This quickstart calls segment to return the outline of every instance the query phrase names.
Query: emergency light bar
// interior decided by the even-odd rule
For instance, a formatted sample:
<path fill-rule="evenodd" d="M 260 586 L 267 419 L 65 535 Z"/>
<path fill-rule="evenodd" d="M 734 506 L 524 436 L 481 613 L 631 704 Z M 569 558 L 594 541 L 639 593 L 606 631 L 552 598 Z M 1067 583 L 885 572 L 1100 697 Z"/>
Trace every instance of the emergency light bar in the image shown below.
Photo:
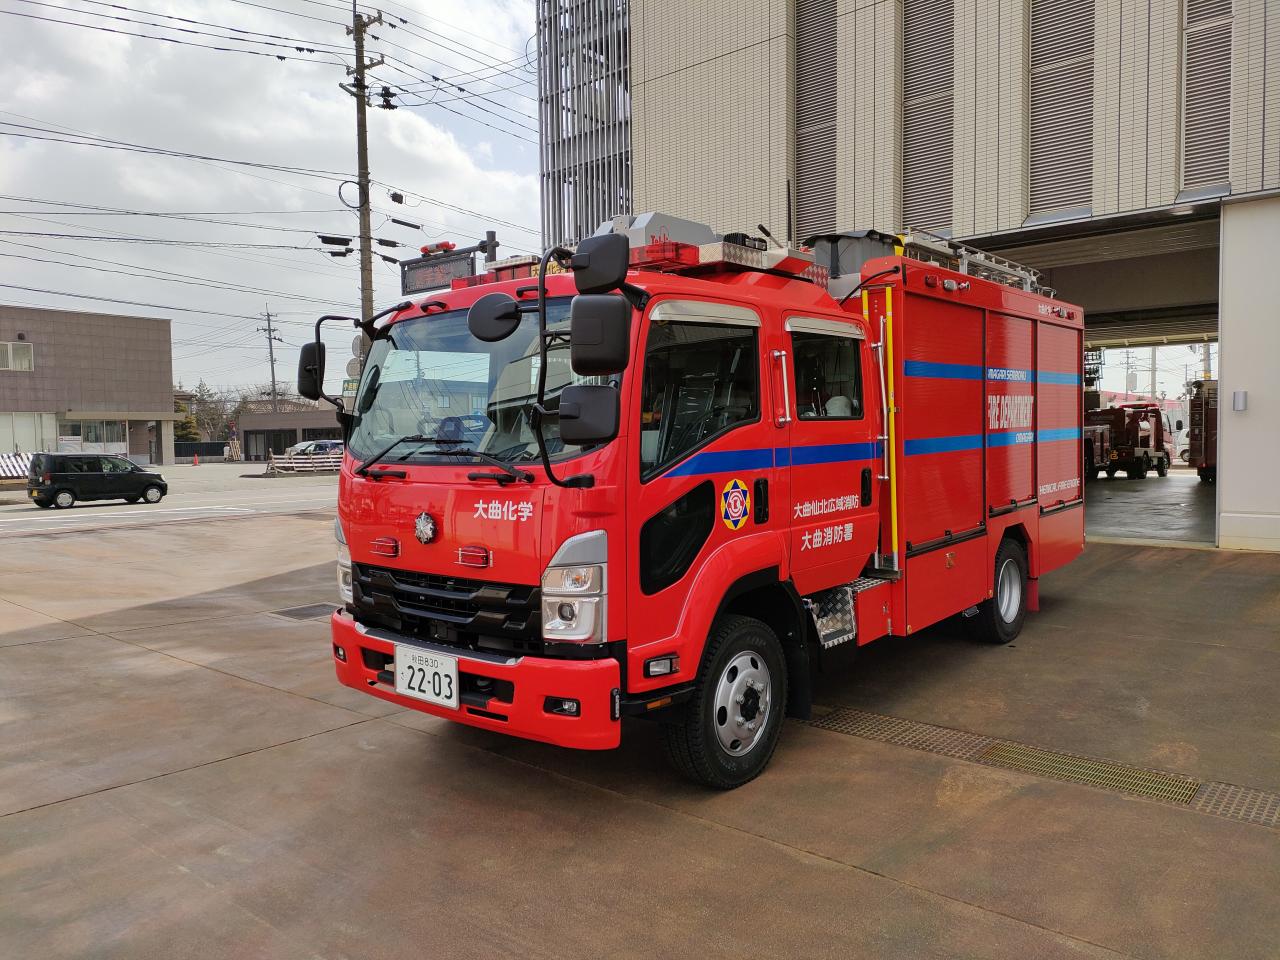
<path fill-rule="evenodd" d="M 822 285 L 827 284 L 828 269 L 815 263 L 812 253 L 792 248 L 760 248 L 724 241 L 696 245 L 665 240 L 648 244 L 631 250 L 630 263 L 633 268 L 669 272 L 712 267 L 738 268 L 786 274 Z"/>

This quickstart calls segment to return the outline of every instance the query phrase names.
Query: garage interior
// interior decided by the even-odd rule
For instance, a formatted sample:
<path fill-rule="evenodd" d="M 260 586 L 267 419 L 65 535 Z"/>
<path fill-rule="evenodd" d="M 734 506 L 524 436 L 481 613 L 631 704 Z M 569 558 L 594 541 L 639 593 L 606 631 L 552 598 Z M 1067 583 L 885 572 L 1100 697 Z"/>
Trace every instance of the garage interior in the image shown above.
<path fill-rule="evenodd" d="M 1216 377 L 1219 331 L 1220 207 L 1214 202 L 1131 216 L 1042 227 L 982 244 L 1009 258 L 1036 268 L 1061 299 L 1081 305 L 1085 313 L 1085 410 L 1147 400 L 1159 373 L 1159 389 L 1171 422 L 1182 420 L 1184 430 L 1175 430 L 1174 459 L 1166 477 L 1150 471 L 1140 480 L 1120 471 L 1086 483 L 1086 533 L 1092 541 L 1217 545 L 1217 484 L 1205 482 L 1178 456 L 1187 446 L 1190 384 L 1204 377 L 1206 365 Z"/>

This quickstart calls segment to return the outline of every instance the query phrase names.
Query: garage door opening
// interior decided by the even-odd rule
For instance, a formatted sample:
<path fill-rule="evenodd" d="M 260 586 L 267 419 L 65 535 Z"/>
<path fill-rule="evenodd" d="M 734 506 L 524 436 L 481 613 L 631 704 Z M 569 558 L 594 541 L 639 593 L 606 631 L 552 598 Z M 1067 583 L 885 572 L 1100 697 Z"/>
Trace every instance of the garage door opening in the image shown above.
<path fill-rule="evenodd" d="M 1199 342 L 1142 346 L 1087 346 L 1085 355 L 1084 436 L 1086 533 L 1093 540 L 1132 540 L 1206 545 L 1215 543 L 1217 342 L 1205 339 Z"/>
<path fill-rule="evenodd" d="M 1055 236 L 1026 234 L 999 251 L 1001 255 L 1037 268 L 1062 299 L 1084 307 L 1086 327 L 1083 379 L 1086 532 L 1089 539 L 1214 546 L 1217 539 L 1217 490 L 1211 474 L 1202 479 L 1206 446 L 1213 457 L 1217 407 L 1206 399 L 1216 386 L 1218 363 L 1220 218 L 1215 207 L 1180 216 L 1168 212 L 1106 223 L 1091 221 L 1059 226 Z M 1213 432 L 1192 452 L 1194 431 Z"/>

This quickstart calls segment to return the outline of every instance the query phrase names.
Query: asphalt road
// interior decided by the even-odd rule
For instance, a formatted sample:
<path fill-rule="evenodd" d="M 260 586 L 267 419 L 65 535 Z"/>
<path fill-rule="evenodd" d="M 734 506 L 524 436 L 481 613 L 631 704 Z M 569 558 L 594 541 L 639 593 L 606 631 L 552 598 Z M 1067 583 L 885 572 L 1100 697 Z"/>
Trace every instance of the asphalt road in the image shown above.
<path fill-rule="evenodd" d="M 332 475 L 313 475 L 261 478 L 262 464 L 239 464 L 171 465 L 158 468 L 170 484 L 170 494 L 158 504 L 127 504 L 121 501 L 82 502 L 67 510 L 43 509 L 25 501 L 25 489 L 0 490 L 0 539 L 28 535 L 41 535 L 110 528 L 154 526 L 164 524 L 205 521 L 262 514 L 281 514 L 316 511 L 332 513 L 336 506 L 336 477 Z"/>

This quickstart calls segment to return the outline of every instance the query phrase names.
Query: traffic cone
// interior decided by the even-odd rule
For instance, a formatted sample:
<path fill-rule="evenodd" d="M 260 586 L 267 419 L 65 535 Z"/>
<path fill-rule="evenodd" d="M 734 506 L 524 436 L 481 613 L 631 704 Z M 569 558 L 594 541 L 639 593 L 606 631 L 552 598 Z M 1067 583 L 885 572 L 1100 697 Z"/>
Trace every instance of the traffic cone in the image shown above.
<path fill-rule="evenodd" d="M 200 463 L 198 453 L 193 454 L 193 465 L 198 467 Z"/>

